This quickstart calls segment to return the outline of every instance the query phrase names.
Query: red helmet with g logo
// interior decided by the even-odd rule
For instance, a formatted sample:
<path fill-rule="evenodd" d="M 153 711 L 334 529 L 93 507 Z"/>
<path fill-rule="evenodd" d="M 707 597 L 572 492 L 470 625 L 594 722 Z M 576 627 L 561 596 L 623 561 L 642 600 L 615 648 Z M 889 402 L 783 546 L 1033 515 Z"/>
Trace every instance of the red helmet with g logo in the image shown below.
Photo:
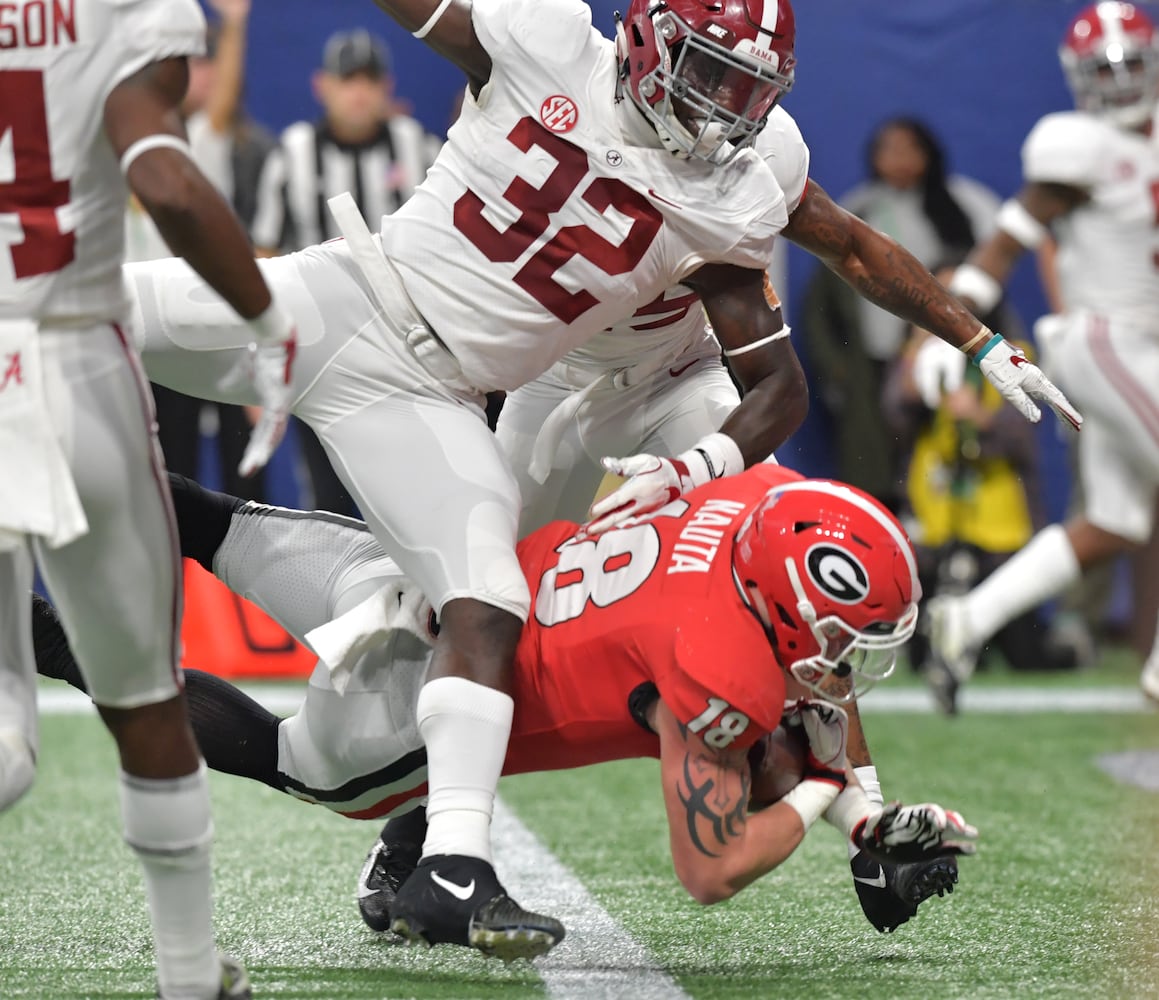
<path fill-rule="evenodd" d="M 1125 127 L 1137 127 L 1151 119 L 1159 93 L 1159 34 L 1150 18 L 1135 4 L 1120 2 L 1099 2 L 1083 9 L 1070 24 L 1059 50 L 1059 56 L 1078 109 L 1108 118 Z"/>
<path fill-rule="evenodd" d="M 780 665 L 801 683 L 830 700 L 844 702 L 860 695 L 893 672 L 898 649 L 914 634 L 921 591 L 912 545 L 899 522 L 877 500 L 850 486 L 822 480 L 805 480 L 774 487 L 753 511 L 736 535 L 733 552 L 733 577 L 750 608 L 766 629 Z M 831 676 L 852 678 L 853 683 L 844 695 L 836 695 L 825 683 Z"/>
<path fill-rule="evenodd" d="M 794 84 L 795 19 L 789 0 L 631 0 L 624 20 L 617 23 L 617 50 L 621 80 L 631 100 L 652 124 L 665 146 L 677 154 L 723 164 L 752 142 L 775 104 Z"/>

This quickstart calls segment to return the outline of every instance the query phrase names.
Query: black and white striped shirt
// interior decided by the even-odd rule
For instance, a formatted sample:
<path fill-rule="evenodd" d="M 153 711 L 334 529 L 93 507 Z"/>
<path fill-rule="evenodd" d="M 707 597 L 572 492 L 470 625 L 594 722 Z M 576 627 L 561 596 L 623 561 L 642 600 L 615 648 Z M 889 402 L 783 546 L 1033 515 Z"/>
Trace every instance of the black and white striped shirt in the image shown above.
<path fill-rule="evenodd" d="M 349 190 L 372 231 L 378 230 L 382 216 L 392 213 L 406 201 L 424 178 L 442 143 L 414 119 L 399 115 L 385 122 L 375 137 L 356 146 L 337 141 L 324 123 L 299 122 L 287 127 L 282 136 L 286 174 L 286 198 L 294 247 L 314 245 L 339 235 L 326 205 L 329 198 Z"/>

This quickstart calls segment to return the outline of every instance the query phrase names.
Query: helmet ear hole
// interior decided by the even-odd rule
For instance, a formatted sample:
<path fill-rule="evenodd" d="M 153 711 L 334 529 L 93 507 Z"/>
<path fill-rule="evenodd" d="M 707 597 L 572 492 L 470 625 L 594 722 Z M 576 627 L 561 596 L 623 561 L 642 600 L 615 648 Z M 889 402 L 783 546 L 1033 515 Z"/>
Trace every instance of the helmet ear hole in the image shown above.
<path fill-rule="evenodd" d="M 799 627 L 796 622 L 785 607 L 781 603 L 777 602 L 776 609 L 781 622 L 788 628 L 795 630 Z"/>

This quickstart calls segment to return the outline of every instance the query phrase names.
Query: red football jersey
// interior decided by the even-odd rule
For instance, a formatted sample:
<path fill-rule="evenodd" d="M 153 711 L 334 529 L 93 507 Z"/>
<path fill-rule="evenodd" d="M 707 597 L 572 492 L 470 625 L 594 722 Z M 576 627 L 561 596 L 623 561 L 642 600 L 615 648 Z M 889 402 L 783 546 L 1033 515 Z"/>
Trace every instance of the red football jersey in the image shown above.
<path fill-rule="evenodd" d="M 633 720 L 628 699 L 639 686 L 651 682 L 678 719 L 714 747 L 746 748 L 779 724 L 785 699 L 785 679 L 761 624 L 743 602 L 731 570 L 732 538 L 771 486 L 804 478 L 780 466 L 761 464 L 741 474 L 701 486 L 650 517 L 587 540 L 575 539 L 576 525 L 562 521 L 545 526 L 520 543 L 519 555 L 531 589 L 532 612 L 517 650 L 514 685 L 515 713 L 504 773 L 576 767 L 613 759 L 659 755 L 659 740 Z"/>

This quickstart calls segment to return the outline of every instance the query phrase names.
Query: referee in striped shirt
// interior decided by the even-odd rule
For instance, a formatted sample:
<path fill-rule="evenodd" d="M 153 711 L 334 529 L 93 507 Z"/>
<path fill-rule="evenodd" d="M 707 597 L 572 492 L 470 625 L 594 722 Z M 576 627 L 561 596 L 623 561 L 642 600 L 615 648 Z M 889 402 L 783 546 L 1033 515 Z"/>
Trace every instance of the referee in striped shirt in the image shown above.
<path fill-rule="evenodd" d="M 383 42 L 363 29 L 333 34 L 324 47 L 322 68 L 313 75 L 313 91 L 325 113 L 317 122 L 300 121 L 287 127 L 282 136 L 286 175 L 287 230 L 292 245 L 300 249 L 340 235 L 326 205 L 329 198 L 349 190 L 372 232 L 379 230 L 382 216 L 392 213 L 406 201 L 424 178 L 442 143 L 414 119 L 399 112 L 393 100 L 388 50 Z M 314 487 L 314 507 L 354 515 L 355 505 L 331 469 L 322 447 L 308 427 L 298 421 L 296 428 Z"/>

